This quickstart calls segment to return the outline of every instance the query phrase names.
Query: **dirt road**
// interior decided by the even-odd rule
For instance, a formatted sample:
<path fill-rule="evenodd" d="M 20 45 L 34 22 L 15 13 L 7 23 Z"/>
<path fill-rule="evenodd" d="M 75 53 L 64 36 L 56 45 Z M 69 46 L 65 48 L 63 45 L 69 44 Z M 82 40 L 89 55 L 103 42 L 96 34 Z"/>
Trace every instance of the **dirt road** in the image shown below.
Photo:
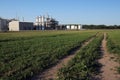
<path fill-rule="evenodd" d="M 120 65 L 118 64 L 120 63 L 116 62 L 115 61 L 115 55 L 108 53 L 106 45 L 107 41 L 106 40 L 106 33 L 104 33 L 104 38 L 102 42 L 101 49 L 102 54 L 102 58 L 98 60 L 100 61 L 98 61 L 101 65 L 102 63 L 101 71 L 100 69 L 101 72 L 98 79 L 96 80 L 120 80 L 120 76 L 118 73 L 117 75 L 116 67 Z M 113 57 L 114 59 L 112 59 Z"/>

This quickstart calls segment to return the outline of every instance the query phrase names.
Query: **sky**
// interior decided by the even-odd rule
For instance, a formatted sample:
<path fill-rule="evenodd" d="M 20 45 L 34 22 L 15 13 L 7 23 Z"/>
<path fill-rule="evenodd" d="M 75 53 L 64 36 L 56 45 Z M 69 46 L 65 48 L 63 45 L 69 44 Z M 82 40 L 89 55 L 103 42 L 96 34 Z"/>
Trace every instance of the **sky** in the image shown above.
<path fill-rule="evenodd" d="M 36 15 L 37 16 L 50 14 L 49 15 L 59 21 L 60 24 L 94 24 L 101 25 L 99 24 L 112 25 L 120 25 L 120 0 L 0 0 L 0 17 L 5 18 L 9 18 L 7 19 L 19 17 L 19 18 L 22 22 L 22 17 L 24 17 L 24 20 L 27 21 L 35 22 Z"/>

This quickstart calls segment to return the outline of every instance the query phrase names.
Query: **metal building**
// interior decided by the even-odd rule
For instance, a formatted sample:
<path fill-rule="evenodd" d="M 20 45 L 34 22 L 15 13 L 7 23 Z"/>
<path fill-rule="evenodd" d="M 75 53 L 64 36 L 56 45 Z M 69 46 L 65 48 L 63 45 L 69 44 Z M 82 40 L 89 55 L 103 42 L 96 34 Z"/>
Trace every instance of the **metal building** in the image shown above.
<path fill-rule="evenodd" d="M 9 31 L 15 31 L 28 30 L 33 30 L 33 23 L 31 22 L 24 22 L 16 21 L 13 21 L 9 22 Z"/>
<path fill-rule="evenodd" d="M 8 22 L 10 22 L 6 19 L 0 18 L 0 31 L 7 31 L 8 29 Z"/>
<path fill-rule="evenodd" d="M 66 27 L 66 29 L 71 30 L 78 30 L 82 29 L 82 25 L 80 24 L 67 24 Z"/>

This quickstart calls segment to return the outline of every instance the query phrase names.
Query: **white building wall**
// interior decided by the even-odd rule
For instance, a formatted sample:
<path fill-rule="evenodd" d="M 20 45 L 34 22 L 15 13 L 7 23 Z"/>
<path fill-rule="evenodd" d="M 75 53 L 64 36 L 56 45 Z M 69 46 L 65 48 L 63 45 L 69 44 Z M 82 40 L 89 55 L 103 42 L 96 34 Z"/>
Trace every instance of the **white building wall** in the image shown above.
<path fill-rule="evenodd" d="M 41 26 L 42 24 L 42 16 L 39 16 L 38 23 L 39 21 L 39 25 L 37 26 Z"/>
<path fill-rule="evenodd" d="M 66 28 L 69 29 L 70 29 L 70 25 L 67 25 Z"/>
<path fill-rule="evenodd" d="M 82 29 L 82 25 L 78 24 L 68 24 L 67 26 L 66 24 L 66 29 L 76 30 L 77 28 L 78 30 Z"/>
<path fill-rule="evenodd" d="M 19 31 L 19 21 L 12 21 L 10 22 L 9 23 L 9 31 Z"/>
<path fill-rule="evenodd" d="M 27 30 L 33 30 L 33 23 L 31 22 L 22 22 L 16 21 L 13 21 L 9 22 L 9 31 L 14 31 Z"/>
<path fill-rule="evenodd" d="M 82 29 L 82 25 L 78 25 L 78 29 Z"/>
<path fill-rule="evenodd" d="M 71 29 L 75 29 L 75 26 L 73 25 L 71 25 Z"/>
<path fill-rule="evenodd" d="M 35 25 L 39 25 L 39 16 L 36 17 L 36 21 Z"/>

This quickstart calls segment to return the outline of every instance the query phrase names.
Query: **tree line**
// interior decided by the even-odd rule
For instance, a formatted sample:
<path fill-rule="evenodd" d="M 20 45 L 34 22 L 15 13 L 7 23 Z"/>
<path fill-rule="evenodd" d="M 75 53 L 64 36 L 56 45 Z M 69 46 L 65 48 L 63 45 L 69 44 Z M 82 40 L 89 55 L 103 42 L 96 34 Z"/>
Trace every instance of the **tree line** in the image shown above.
<path fill-rule="evenodd" d="M 110 26 L 106 25 L 83 25 L 83 29 L 120 29 L 120 25 L 108 25 Z"/>

